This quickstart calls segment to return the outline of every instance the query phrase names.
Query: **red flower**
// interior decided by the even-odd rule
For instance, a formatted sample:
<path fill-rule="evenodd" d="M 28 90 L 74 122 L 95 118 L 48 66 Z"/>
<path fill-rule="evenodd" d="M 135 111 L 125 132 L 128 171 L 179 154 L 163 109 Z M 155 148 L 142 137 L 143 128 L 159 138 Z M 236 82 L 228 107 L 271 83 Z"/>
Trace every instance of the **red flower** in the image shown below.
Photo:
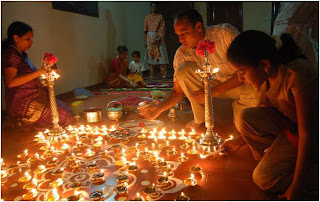
<path fill-rule="evenodd" d="M 50 53 L 45 53 L 42 59 L 42 62 L 47 65 L 53 64 L 57 62 L 58 60 L 56 56 L 54 54 Z"/>
<path fill-rule="evenodd" d="M 201 57 L 205 57 L 205 48 L 207 52 L 213 54 L 215 49 L 215 42 L 207 40 L 202 40 L 200 41 L 199 41 L 196 51 L 197 55 L 200 55 Z"/>
<path fill-rule="evenodd" d="M 139 127 L 145 127 L 145 123 L 143 122 L 139 122 Z"/>

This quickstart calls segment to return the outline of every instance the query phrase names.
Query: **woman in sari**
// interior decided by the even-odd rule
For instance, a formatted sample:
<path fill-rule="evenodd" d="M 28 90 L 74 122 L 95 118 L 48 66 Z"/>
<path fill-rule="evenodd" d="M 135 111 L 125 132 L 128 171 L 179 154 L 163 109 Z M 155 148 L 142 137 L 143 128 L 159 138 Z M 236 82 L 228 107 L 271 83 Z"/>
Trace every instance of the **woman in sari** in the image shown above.
<path fill-rule="evenodd" d="M 154 79 L 154 70 L 156 65 L 160 65 L 161 73 L 163 79 L 166 79 L 167 69 L 167 64 L 169 64 L 168 59 L 167 51 L 164 39 L 165 35 L 165 24 L 164 20 L 163 15 L 157 12 L 157 5 L 154 1 L 151 4 L 151 14 L 148 14 L 145 18 L 144 28 L 145 34 L 145 48 L 147 49 L 147 53 L 145 59 L 146 63 L 150 65 L 150 79 Z"/>
<path fill-rule="evenodd" d="M 118 46 L 117 51 L 118 51 L 118 55 L 113 59 L 110 65 L 110 72 L 107 79 L 106 84 L 108 88 L 120 88 L 133 87 L 137 87 L 137 84 L 128 80 L 127 78 L 128 72 L 128 63 L 127 61 L 128 51 L 127 47 L 123 46 Z"/>
<path fill-rule="evenodd" d="M 6 119 L 4 123 L 4 127 L 12 127 L 24 129 L 34 129 L 47 128 L 52 125 L 51 111 L 50 109 L 48 89 L 42 85 L 39 79 L 39 75 L 46 73 L 46 70 L 43 66 L 40 70 L 36 69 L 29 59 L 26 51 L 31 48 L 33 41 L 33 31 L 30 26 L 22 22 L 13 22 L 9 27 L 7 33 L 7 39 L 2 42 L 2 69 L 5 81 L 5 93 L 6 115 Z M 59 116 L 59 125 L 67 125 L 72 121 L 73 117 L 70 109 L 66 104 L 61 101 L 56 99 Z"/>

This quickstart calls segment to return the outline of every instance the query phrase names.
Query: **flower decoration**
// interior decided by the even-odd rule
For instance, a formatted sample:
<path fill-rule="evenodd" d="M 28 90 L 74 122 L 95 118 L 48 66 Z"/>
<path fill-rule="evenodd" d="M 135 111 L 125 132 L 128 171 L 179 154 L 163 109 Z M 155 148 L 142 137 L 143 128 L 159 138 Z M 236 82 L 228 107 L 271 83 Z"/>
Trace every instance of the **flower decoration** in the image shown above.
<path fill-rule="evenodd" d="M 209 53 L 213 54 L 215 49 L 215 42 L 207 40 L 202 40 L 200 41 L 199 41 L 196 51 L 197 55 L 200 55 L 201 57 L 205 57 L 205 50 Z"/>
<path fill-rule="evenodd" d="M 57 57 L 53 54 L 51 53 L 45 53 L 42 59 L 42 63 L 43 62 L 45 66 L 49 66 L 50 67 L 58 61 Z"/>

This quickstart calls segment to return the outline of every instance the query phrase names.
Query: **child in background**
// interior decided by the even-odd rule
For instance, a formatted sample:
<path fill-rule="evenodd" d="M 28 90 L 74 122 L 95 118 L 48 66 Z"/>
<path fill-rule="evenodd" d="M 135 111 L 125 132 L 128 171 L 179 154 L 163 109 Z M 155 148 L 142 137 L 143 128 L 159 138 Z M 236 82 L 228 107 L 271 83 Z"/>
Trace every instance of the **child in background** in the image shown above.
<path fill-rule="evenodd" d="M 142 77 L 133 70 L 130 69 L 130 72 L 128 76 L 127 75 L 127 79 L 131 82 L 129 83 L 133 83 L 133 85 L 132 85 L 134 88 L 139 87 L 137 88 L 145 87 L 145 83 Z"/>
<path fill-rule="evenodd" d="M 140 75 L 141 76 L 142 76 L 142 72 L 146 70 L 143 64 L 140 60 L 140 52 L 138 51 L 133 51 L 132 53 L 133 61 L 130 63 L 129 68 L 130 71 Z"/>

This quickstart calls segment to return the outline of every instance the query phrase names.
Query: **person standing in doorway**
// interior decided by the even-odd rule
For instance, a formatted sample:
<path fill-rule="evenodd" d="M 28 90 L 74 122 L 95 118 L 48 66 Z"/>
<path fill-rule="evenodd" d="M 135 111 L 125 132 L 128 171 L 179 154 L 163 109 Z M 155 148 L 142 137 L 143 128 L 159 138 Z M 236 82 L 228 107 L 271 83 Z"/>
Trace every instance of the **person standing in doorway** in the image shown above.
<path fill-rule="evenodd" d="M 167 64 L 169 64 L 167 50 L 164 39 L 165 35 L 165 25 L 164 18 L 162 14 L 158 13 L 158 6 L 156 2 L 151 2 L 151 14 L 148 14 L 145 18 L 144 26 L 145 38 L 145 47 L 147 51 L 145 58 L 146 63 L 150 66 L 150 79 L 154 79 L 154 74 L 155 68 L 158 64 L 160 66 L 162 77 L 162 79 L 166 79 L 167 73 Z"/>

